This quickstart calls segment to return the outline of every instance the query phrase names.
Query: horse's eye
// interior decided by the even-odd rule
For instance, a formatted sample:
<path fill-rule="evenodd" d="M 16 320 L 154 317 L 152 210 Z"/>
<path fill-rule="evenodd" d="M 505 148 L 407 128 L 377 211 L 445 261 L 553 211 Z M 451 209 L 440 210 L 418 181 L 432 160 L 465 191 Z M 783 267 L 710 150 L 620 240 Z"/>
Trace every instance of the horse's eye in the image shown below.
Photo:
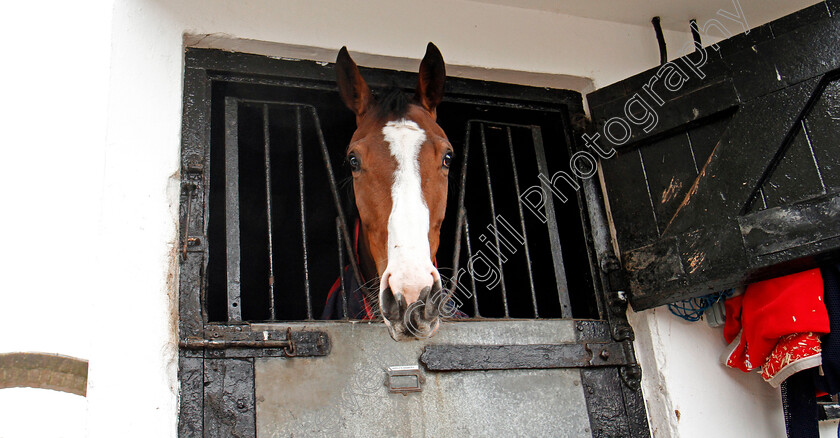
<path fill-rule="evenodd" d="M 447 151 L 443 158 L 442 164 L 444 168 L 450 168 L 453 157 L 453 153 L 451 151 Z"/>
<path fill-rule="evenodd" d="M 361 163 L 359 159 L 355 154 L 351 153 L 348 157 L 347 159 L 352 171 L 359 171 L 361 168 Z"/>

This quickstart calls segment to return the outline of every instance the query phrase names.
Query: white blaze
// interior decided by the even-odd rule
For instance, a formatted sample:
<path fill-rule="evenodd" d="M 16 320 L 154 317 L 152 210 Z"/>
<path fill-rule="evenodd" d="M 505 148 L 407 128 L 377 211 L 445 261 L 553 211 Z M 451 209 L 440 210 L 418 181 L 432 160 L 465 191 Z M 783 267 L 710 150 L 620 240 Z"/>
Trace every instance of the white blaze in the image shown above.
<path fill-rule="evenodd" d="M 388 223 L 388 265 L 383 276 L 383 286 L 387 280 L 394 294 L 399 293 L 404 295 L 408 304 L 416 301 L 422 288 L 431 285 L 435 270 L 430 260 L 430 250 L 428 238 L 429 228 L 429 211 L 422 193 L 419 163 L 419 151 L 426 138 L 425 133 L 415 122 L 404 120 L 388 122 L 383 129 L 384 140 L 388 142 L 391 155 L 396 159 L 397 165 L 391 190 L 392 208 Z"/>

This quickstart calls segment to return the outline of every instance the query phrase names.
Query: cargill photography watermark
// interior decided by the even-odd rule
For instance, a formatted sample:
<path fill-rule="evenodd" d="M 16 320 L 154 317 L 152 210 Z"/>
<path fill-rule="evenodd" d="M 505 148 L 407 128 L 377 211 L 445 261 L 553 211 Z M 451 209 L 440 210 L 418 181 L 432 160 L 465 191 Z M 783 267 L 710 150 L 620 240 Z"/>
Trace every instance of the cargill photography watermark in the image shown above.
<path fill-rule="evenodd" d="M 567 170 L 559 170 L 550 175 L 539 173 L 536 180 L 540 181 L 524 190 L 519 199 L 520 204 L 542 223 L 547 223 L 546 202 L 553 197 L 563 203 L 569 202 L 569 196 L 581 189 L 581 181 L 591 178 L 597 174 L 599 160 L 610 159 L 616 155 L 616 148 L 625 144 L 632 138 L 635 129 L 648 134 L 657 127 L 660 119 L 657 109 L 662 108 L 673 94 L 678 93 L 685 84 L 691 81 L 701 81 L 707 77 L 704 68 L 710 59 L 711 51 L 719 52 L 720 48 L 716 43 L 705 47 L 693 40 L 682 47 L 682 51 L 685 55 L 661 65 L 641 88 L 626 100 L 622 114 L 614 116 L 602 124 L 600 132 L 582 134 L 582 143 L 588 149 L 575 152 L 569 159 Z M 467 275 L 491 291 L 499 285 L 502 265 L 526 243 L 523 234 L 501 215 L 496 215 L 494 223 L 486 226 L 493 240 L 483 233 L 479 238 L 485 247 L 474 252 L 468 261 L 465 268 L 461 268 L 448 279 L 441 275 L 443 287 L 438 296 L 430 297 L 430 303 L 418 302 L 413 309 L 421 309 L 423 304 L 438 306 L 441 317 L 451 317 L 457 314 L 464 302 L 472 298 L 473 293 L 459 280 Z M 740 33 L 749 34 L 750 28 L 739 0 L 732 0 L 731 10 L 719 9 L 714 17 L 699 25 L 695 22 L 691 22 L 691 28 L 705 39 L 726 39 Z M 422 337 L 414 328 L 410 316 L 412 312 L 406 312 L 404 319 L 406 325 L 415 336 Z"/>

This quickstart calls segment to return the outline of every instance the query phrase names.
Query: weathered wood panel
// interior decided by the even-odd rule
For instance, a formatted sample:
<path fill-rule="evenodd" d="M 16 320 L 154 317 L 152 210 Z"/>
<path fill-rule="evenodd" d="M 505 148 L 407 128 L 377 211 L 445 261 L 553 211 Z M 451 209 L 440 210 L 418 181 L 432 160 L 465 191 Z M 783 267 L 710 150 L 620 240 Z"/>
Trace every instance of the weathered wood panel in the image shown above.
<path fill-rule="evenodd" d="M 835 46 L 840 37 L 840 15 L 830 13 L 837 8 L 837 1 L 823 2 L 705 49 L 707 59 L 700 75 L 688 65 L 702 59 L 699 51 L 587 95 L 596 131 L 605 135 L 608 121 L 620 117 L 633 122 L 629 140 L 616 147 L 617 156 L 602 160 L 603 178 L 623 264 L 629 283 L 631 304 L 638 310 L 814 266 L 815 258 L 835 252 L 840 246 L 830 230 L 840 228 L 832 203 L 821 197 L 834 192 L 840 183 L 840 81 L 840 55 Z M 658 123 L 646 132 L 640 122 L 645 113 L 627 114 L 628 101 L 645 97 Z M 781 215 L 799 215 L 796 220 L 769 224 Z M 760 224 L 778 228 L 772 233 L 759 233 Z M 665 73 L 674 74 L 669 88 Z"/>

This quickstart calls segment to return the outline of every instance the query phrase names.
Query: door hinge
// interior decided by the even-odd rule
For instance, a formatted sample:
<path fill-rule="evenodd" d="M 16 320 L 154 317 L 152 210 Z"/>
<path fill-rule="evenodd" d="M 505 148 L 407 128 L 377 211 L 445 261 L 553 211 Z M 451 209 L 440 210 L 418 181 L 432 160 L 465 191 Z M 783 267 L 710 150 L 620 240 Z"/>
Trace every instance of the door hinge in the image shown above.
<path fill-rule="evenodd" d="M 610 256 L 603 259 L 601 264 L 601 268 L 607 276 L 609 290 L 619 296 L 619 298 L 626 302 L 627 300 L 626 294 L 628 289 L 628 284 L 619 260 L 614 256 Z"/>
<path fill-rule="evenodd" d="M 608 315 L 607 315 L 610 325 L 612 338 L 616 341 L 634 340 L 634 335 L 633 331 L 628 323 L 626 317 L 626 313 L 628 306 L 628 284 L 625 272 L 622 268 L 620 261 L 614 256 L 608 256 L 601 261 L 601 268 L 606 278 L 607 283 L 606 298 Z"/>

